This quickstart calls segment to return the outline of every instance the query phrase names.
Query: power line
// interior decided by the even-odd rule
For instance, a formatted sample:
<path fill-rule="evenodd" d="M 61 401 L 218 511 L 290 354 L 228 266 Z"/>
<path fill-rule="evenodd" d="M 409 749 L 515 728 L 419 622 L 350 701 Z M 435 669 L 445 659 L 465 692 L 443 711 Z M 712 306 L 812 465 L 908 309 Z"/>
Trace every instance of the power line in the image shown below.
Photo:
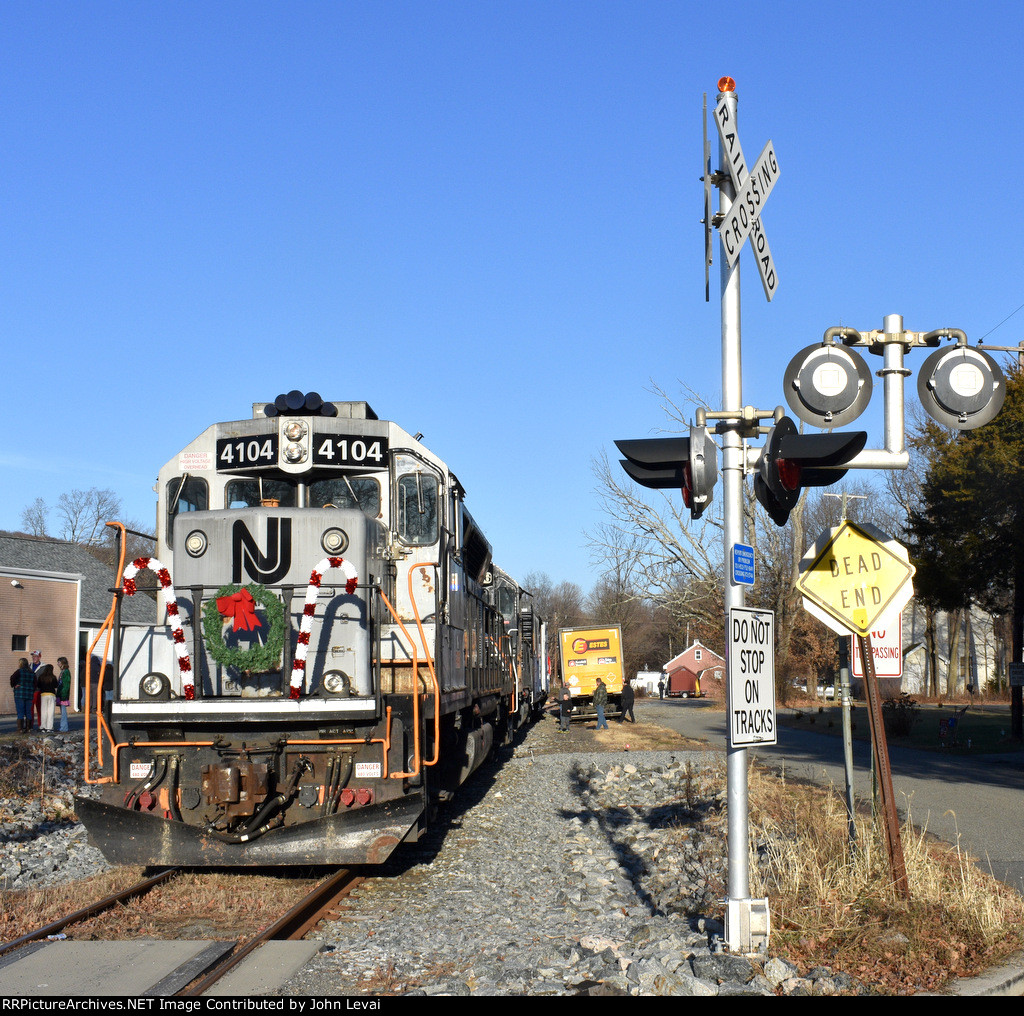
<path fill-rule="evenodd" d="M 1014 311 L 977 340 L 978 342 L 982 342 L 985 338 L 1004 324 L 1014 316 L 1021 310 L 1024 309 L 1024 302 L 1014 310 Z"/>

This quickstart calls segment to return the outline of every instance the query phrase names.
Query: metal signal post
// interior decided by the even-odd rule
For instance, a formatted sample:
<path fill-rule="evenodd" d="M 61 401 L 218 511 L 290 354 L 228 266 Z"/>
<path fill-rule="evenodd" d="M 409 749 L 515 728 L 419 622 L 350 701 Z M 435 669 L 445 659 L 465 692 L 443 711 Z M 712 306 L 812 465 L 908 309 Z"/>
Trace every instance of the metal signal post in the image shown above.
<path fill-rule="evenodd" d="M 741 337 L 740 263 L 738 259 L 730 268 L 723 238 L 720 233 L 721 326 L 723 412 L 735 421 L 722 427 L 723 537 L 725 561 L 729 559 L 733 547 L 744 542 L 742 528 L 745 460 L 740 424 L 743 420 Z M 769 928 L 767 900 L 752 901 L 749 896 L 747 747 L 735 747 L 729 742 L 727 751 L 728 894 L 726 912 L 726 941 L 732 952 L 748 953 L 766 947 Z M 744 586 L 735 582 L 729 574 L 724 583 L 725 625 L 725 645 L 729 644 L 729 621 L 733 608 L 744 608 Z M 735 133 L 737 101 L 733 79 L 721 78 L 718 100 Z M 727 217 L 736 197 L 732 176 L 719 173 L 720 213 Z M 720 139 L 720 165 L 728 165 L 729 154 Z M 727 701 L 727 707 L 731 715 L 732 703 Z"/>

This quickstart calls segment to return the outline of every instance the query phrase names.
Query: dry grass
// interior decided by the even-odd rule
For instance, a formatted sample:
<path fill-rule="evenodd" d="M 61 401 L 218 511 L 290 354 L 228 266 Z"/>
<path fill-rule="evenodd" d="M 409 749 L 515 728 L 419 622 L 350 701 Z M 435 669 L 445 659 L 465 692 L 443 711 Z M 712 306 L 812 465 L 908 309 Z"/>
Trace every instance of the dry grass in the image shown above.
<path fill-rule="evenodd" d="M 624 723 L 620 724 L 613 720 L 608 730 L 593 731 L 596 743 L 596 750 L 612 751 L 635 750 L 700 750 L 708 747 L 705 743 L 692 740 L 666 728 L 654 724 L 642 723 Z"/>
<path fill-rule="evenodd" d="M 864 815 L 856 819 L 856 850 L 848 844 L 846 807 L 836 793 L 787 781 L 752 768 L 750 777 L 751 895 L 768 897 L 772 923 L 771 949 L 805 968 L 825 964 L 875 985 L 890 995 L 935 989 L 951 978 L 974 975 L 1023 946 L 1024 902 L 1018 894 L 986 875 L 959 849 L 929 841 L 928 835 L 908 825 L 901 831 L 911 899 L 900 898 L 891 884 L 887 851 L 880 830 Z"/>
<path fill-rule="evenodd" d="M 228 940 L 245 938 L 279 917 L 307 891 L 314 880 L 294 877 L 294 872 L 284 876 L 214 872 L 185 872 L 142 897 L 127 902 L 88 921 L 66 929 L 70 939 L 121 939 L 141 936 L 160 939 L 195 938 Z M 120 867 L 90 879 L 37 890 L 0 892 L 0 940 L 8 941 L 58 919 L 102 897 L 128 887 L 144 876 L 142 867 Z"/>

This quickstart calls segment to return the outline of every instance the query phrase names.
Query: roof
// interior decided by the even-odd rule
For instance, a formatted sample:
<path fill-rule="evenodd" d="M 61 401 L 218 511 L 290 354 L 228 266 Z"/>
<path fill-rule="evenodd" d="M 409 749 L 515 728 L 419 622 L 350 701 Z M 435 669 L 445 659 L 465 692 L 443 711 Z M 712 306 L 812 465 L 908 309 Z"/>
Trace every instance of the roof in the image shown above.
<path fill-rule="evenodd" d="M 663 668 L 666 672 L 670 672 L 682 665 L 687 667 L 689 662 L 684 662 L 684 658 L 689 658 L 695 649 L 701 649 L 719 663 L 711 665 L 723 665 L 725 661 L 718 653 L 708 647 L 703 645 L 699 640 L 695 640 L 688 648 L 678 654 L 666 663 Z M 704 662 L 702 660 L 693 662 Z"/>
<path fill-rule="evenodd" d="M 0 530 L 0 567 L 75 576 L 82 578 L 80 622 L 102 622 L 109 612 L 113 596 L 109 591 L 115 581 L 113 569 L 99 560 L 84 546 L 72 542 Z M 136 597 L 124 597 L 121 606 L 121 624 L 156 624 L 156 604 L 150 597 L 141 595 Z"/>

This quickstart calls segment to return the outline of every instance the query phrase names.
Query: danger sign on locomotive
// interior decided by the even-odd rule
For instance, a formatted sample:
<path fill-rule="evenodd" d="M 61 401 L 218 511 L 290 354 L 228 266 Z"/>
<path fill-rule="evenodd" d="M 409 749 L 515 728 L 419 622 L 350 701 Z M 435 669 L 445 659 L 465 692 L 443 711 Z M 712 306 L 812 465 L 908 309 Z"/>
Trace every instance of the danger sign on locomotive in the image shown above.
<path fill-rule="evenodd" d="M 732 747 L 777 743 L 774 674 L 774 611 L 734 606 L 729 615 L 729 638 L 727 662 L 728 682 L 729 742 Z"/>

